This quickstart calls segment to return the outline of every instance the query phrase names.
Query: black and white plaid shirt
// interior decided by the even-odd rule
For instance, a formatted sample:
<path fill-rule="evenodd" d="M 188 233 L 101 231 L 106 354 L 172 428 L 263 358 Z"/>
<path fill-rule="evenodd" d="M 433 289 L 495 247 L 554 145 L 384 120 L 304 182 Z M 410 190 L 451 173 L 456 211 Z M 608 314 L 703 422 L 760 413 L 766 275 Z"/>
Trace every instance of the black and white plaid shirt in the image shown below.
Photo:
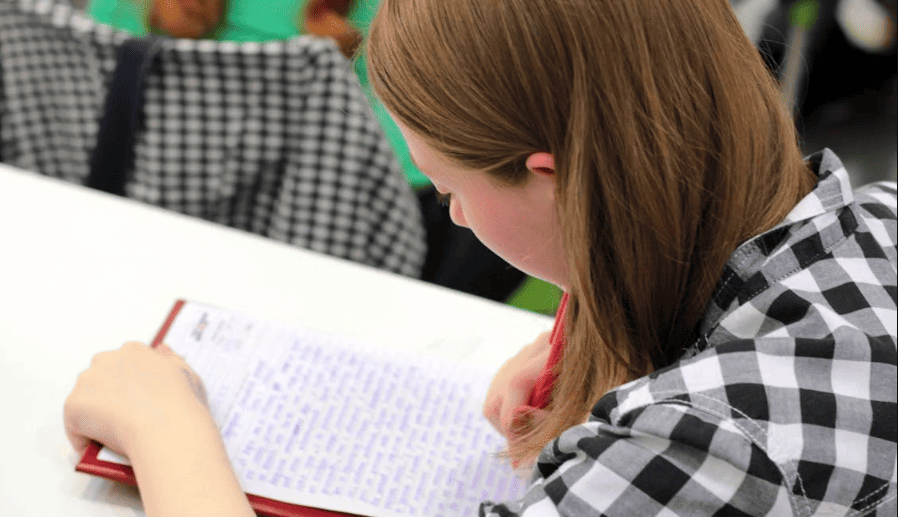
<path fill-rule="evenodd" d="M 896 230 L 896 183 L 873 184 L 852 193 L 845 169 L 833 153 L 824 150 L 809 159 L 820 177 L 815 190 L 801 201 L 780 225 L 740 246 L 731 257 L 702 326 L 702 337 L 680 362 L 614 390 L 597 402 L 587 423 L 567 430 L 541 453 L 531 488 L 522 501 L 498 505 L 484 503 L 480 515 L 499 516 L 743 516 L 782 515 L 823 516 L 896 515 Z"/>

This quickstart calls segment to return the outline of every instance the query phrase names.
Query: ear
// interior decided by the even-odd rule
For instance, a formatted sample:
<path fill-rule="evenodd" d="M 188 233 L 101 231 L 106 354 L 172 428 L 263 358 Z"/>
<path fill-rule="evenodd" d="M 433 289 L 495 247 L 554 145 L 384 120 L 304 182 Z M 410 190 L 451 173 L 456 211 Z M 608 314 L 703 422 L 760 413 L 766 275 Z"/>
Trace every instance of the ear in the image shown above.
<path fill-rule="evenodd" d="M 531 172 L 543 176 L 554 177 L 555 173 L 555 165 L 553 156 L 546 152 L 537 152 L 528 156 L 524 166 Z"/>

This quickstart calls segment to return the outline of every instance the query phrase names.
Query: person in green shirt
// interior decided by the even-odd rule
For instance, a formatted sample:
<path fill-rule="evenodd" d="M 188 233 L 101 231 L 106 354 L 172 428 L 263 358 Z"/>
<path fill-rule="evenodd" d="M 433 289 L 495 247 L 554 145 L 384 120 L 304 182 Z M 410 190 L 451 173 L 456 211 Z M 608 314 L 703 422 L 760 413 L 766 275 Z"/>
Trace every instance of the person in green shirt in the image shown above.
<path fill-rule="evenodd" d="M 149 6 L 147 3 L 128 0 L 91 0 L 86 8 L 87 14 L 95 21 L 99 23 L 112 26 L 136 36 L 146 36 L 149 32 L 147 21 L 147 15 Z"/>
<path fill-rule="evenodd" d="M 307 1 L 285 0 L 230 0 L 227 4 L 227 9 L 221 22 L 209 37 L 217 40 L 240 41 L 264 41 L 288 39 L 303 33 L 301 12 Z M 89 16 L 98 23 L 110 25 L 136 36 L 145 36 L 154 31 L 148 22 L 151 0 L 91 0 L 86 10 Z"/>

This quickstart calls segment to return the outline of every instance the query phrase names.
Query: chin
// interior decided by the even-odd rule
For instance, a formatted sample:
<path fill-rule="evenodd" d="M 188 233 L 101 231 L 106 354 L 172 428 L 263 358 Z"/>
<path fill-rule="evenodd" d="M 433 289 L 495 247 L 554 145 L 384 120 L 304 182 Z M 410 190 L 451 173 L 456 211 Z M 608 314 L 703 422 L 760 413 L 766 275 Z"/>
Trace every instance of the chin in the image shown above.
<path fill-rule="evenodd" d="M 509 263 L 521 271 L 530 276 L 554 285 L 567 293 L 567 282 L 559 278 L 560 275 L 554 274 L 538 268 L 533 267 L 533 264 L 519 265 L 509 261 Z"/>

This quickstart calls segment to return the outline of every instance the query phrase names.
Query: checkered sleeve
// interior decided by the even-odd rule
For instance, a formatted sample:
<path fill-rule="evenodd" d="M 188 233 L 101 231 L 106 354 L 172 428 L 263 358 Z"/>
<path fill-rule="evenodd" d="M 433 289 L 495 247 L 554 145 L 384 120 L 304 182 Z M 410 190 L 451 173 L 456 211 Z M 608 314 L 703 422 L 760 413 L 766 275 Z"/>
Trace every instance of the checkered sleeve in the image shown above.
<path fill-rule="evenodd" d="M 720 403 L 704 407 L 674 397 L 620 413 L 615 426 L 609 421 L 608 407 L 618 405 L 613 398 L 597 405 L 589 423 L 571 429 L 562 434 L 539 458 L 536 480 L 524 499 L 513 504 L 483 505 L 481 513 L 486 516 L 604 515 L 609 516 L 742 515 L 790 514 L 790 498 L 779 469 L 767 457 L 761 446 L 752 442 L 737 425 L 727 418 L 728 412 Z M 647 391 L 636 397 L 649 395 Z"/>
<path fill-rule="evenodd" d="M 838 339 L 797 341 L 791 339 L 735 340 L 610 393 L 594 407 L 589 422 L 566 431 L 540 454 L 532 487 L 522 500 L 508 503 L 484 503 L 481 516 L 620 516 L 895 515 L 895 349 L 868 341 L 863 335 L 846 333 Z M 854 343 L 852 356 L 834 362 L 825 359 Z"/>

